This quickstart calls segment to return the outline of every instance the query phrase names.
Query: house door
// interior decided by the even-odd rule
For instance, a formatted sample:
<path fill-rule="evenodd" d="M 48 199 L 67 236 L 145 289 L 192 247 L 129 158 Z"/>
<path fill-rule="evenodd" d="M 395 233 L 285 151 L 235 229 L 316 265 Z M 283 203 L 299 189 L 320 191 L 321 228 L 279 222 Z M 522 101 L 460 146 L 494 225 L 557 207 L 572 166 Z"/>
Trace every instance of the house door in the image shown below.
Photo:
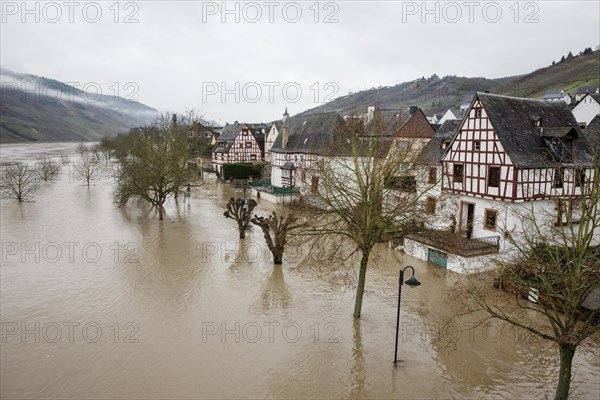
<path fill-rule="evenodd" d="M 317 176 L 312 176 L 311 179 L 311 191 L 314 193 L 318 192 L 319 177 Z"/>
<path fill-rule="evenodd" d="M 471 203 L 467 203 L 463 202 L 462 204 L 461 213 L 462 214 L 460 230 L 466 230 L 467 224 L 470 222 L 472 225 L 474 222 L 474 214 L 475 204 Z"/>
<path fill-rule="evenodd" d="M 431 263 L 439 266 L 445 268 L 447 268 L 447 254 L 433 249 L 428 249 L 428 256 L 427 261 Z"/>

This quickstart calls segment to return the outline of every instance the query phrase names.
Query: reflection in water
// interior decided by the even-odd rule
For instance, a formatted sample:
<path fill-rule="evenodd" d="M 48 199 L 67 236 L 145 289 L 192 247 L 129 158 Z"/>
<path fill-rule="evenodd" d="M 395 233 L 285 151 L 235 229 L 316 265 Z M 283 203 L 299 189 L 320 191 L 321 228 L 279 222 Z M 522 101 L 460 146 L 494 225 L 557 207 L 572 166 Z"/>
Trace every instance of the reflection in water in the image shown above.
<path fill-rule="evenodd" d="M 283 269 L 282 265 L 274 265 L 273 270 L 270 276 L 263 286 L 260 298 L 260 307 L 263 312 L 267 312 L 272 309 L 277 309 L 286 310 L 290 305 L 291 300 L 289 291 L 286 287 L 284 280 Z"/>
<path fill-rule="evenodd" d="M 69 180 L 68 172 L 60 181 L 43 186 L 33 203 L 1 202 L 2 261 L 0 265 L 0 315 L 4 337 L 0 347 L 0 398 L 255 398 L 541 398 L 553 392 L 556 350 L 516 338 L 507 328 L 496 338 L 493 331 L 475 330 L 472 338 L 466 332 L 449 347 L 439 332 L 450 312 L 445 294 L 460 276 L 400 254 L 379 244 L 368 272 L 362 320 L 352 319 L 355 286 L 331 274 L 326 278 L 297 267 L 301 260 L 285 259 L 283 266 L 274 266 L 261 234 L 239 240 L 236 225 L 222 216 L 224 204 L 234 193 L 229 185 L 213 182 L 193 190 L 189 202 L 169 200 L 164 221 L 158 221 L 155 211 L 142 203 L 119 209 L 112 202 L 112 178 L 106 176 L 90 188 Z M 600 390 L 599 360 L 591 354 L 576 354 L 575 398 L 596 398 Z M 394 369 L 393 358 L 398 270 L 408 264 L 413 265 L 423 286 L 403 292 L 400 349 L 402 363 Z M 58 146 L 23 145 L 0 147 L 2 160 L 32 159 L 48 148 L 59 154 Z M 83 334 L 82 327 L 94 323 L 103 333 L 95 342 Z M 257 209 L 266 214 L 275 207 L 262 200 Z M 54 244 L 62 248 L 62 256 L 52 259 Z M 10 246 L 23 244 L 28 251 L 8 251 Z M 66 324 L 76 324 L 72 341 Z M 62 337 L 54 339 L 55 326 L 62 328 Z M 76 244 L 72 258 L 65 244 Z M 101 256 L 95 259 L 93 249 L 101 249 Z M 90 254 L 81 252 L 89 244 Z"/>
<path fill-rule="evenodd" d="M 351 370 L 351 385 L 350 398 L 355 399 L 363 399 L 368 398 L 365 387 L 366 379 L 366 365 L 363 350 L 361 328 L 361 321 L 356 319 L 353 321 L 353 345 L 352 354 L 353 364 Z"/>

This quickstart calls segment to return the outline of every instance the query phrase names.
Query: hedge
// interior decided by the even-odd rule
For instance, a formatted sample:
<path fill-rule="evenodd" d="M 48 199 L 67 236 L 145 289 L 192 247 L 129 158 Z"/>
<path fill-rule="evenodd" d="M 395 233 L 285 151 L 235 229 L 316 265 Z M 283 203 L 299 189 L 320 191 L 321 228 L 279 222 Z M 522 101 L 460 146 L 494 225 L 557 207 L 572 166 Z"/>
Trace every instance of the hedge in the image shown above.
<path fill-rule="evenodd" d="M 261 163 L 248 164 L 240 163 L 225 163 L 223 166 L 223 179 L 247 179 L 251 178 L 256 179 L 260 179 L 264 165 Z"/>

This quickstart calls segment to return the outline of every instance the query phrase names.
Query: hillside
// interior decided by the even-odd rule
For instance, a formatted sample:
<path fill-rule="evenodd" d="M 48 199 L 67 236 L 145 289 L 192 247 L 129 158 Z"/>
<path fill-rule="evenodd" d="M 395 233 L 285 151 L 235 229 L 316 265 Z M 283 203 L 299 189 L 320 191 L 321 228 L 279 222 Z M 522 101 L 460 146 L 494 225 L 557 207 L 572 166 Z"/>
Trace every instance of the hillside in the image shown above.
<path fill-rule="evenodd" d="M 557 64 L 537 70 L 529 74 L 514 79 L 504 83 L 494 88 L 493 93 L 522 97 L 541 98 L 548 89 L 557 88 L 563 89 L 573 95 L 578 87 L 583 86 L 600 86 L 600 49 L 585 56 L 581 55 Z"/>
<path fill-rule="evenodd" d="M 57 81 L 32 75 L 16 73 L 0 68 L 1 79 L 0 94 L 0 143 L 27 141 L 94 141 L 104 136 L 128 131 L 132 127 L 146 125 L 154 120 L 159 115 L 158 111 L 140 103 L 128 101 L 120 97 L 105 95 L 96 98 L 95 93 L 87 95 L 79 89 Z"/>
<path fill-rule="evenodd" d="M 324 105 L 305 111 L 300 114 L 309 114 L 330 111 L 337 111 L 343 114 L 347 114 L 352 112 L 363 113 L 369 105 L 395 109 L 404 108 L 414 105 L 420 106 L 428 116 L 469 102 L 477 91 L 488 91 L 501 94 L 526 97 L 541 98 L 546 91 L 553 88 L 562 88 L 573 94 L 578 87 L 600 85 L 600 51 L 596 51 L 591 54 L 584 56 L 577 56 L 570 60 L 523 75 L 494 79 L 447 76 L 440 78 L 435 75 L 428 78 L 423 78 L 389 87 L 374 88 L 340 97 Z"/>

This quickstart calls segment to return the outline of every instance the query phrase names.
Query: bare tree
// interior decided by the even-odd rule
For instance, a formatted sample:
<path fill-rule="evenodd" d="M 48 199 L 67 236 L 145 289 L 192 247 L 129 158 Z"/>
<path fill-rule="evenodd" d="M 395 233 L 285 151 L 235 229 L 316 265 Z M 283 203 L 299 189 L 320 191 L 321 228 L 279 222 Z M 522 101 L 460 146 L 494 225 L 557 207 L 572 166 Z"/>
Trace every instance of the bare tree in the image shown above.
<path fill-rule="evenodd" d="M 238 227 L 240 240 L 241 239 L 245 238 L 245 232 L 250 224 L 252 212 L 257 205 L 256 201 L 252 199 L 230 198 L 230 199 L 226 206 L 226 210 L 223 215 L 227 218 L 230 218 L 236 220 Z"/>
<path fill-rule="evenodd" d="M 80 153 L 80 158 L 77 163 L 74 164 L 74 169 L 77 179 L 84 182 L 89 187 L 91 182 L 94 182 L 100 178 L 101 173 L 96 156 L 87 151 L 81 154 Z"/>
<path fill-rule="evenodd" d="M 70 160 L 69 154 L 66 153 L 66 152 L 62 152 L 60 156 L 61 162 L 63 164 L 69 164 Z"/>
<path fill-rule="evenodd" d="M 119 139 L 119 146 L 121 154 L 114 196 L 115 202 L 123 206 L 132 198 L 145 200 L 158 210 L 159 220 L 163 220 L 164 204 L 169 197 L 177 194 L 181 187 L 196 179 L 195 175 L 187 166 L 190 156 L 185 131 L 176 124 L 169 115 L 164 115 L 154 126 L 138 131 L 133 132 Z"/>
<path fill-rule="evenodd" d="M 46 156 L 42 156 L 36 163 L 36 171 L 40 180 L 46 181 L 50 181 L 59 178 L 61 172 L 61 168 L 59 164 Z"/>
<path fill-rule="evenodd" d="M 89 150 L 88 146 L 86 145 L 82 142 L 79 142 L 76 148 L 76 152 L 81 155 L 82 155 L 88 152 Z"/>
<path fill-rule="evenodd" d="M 4 198 L 16 199 L 19 203 L 30 199 L 32 195 L 39 187 L 39 180 L 36 170 L 20 162 L 19 162 L 6 165 L 2 167 L 0 181 L 0 190 Z"/>
<path fill-rule="evenodd" d="M 273 256 L 274 264 L 282 264 L 283 256 L 287 239 L 288 233 L 304 226 L 304 224 L 298 224 L 298 218 L 293 214 L 279 215 L 274 211 L 267 217 L 256 216 L 250 221 L 262 229 L 267 245 Z"/>
<path fill-rule="evenodd" d="M 96 159 L 97 162 L 99 162 L 102 154 L 102 150 L 100 144 L 93 144 L 89 149 L 89 151 L 93 154 Z"/>
<path fill-rule="evenodd" d="M 360 318 L 365 285 L 367 268 L 371 252 L 376 243 L 383 241 L 390 233 L 401 234 L 406 233 L 413 228 L 413 222 L 422 213 L 424 206 L 420 198 L 432 186 L 417 187 L 415 176 L 417 172 L 414 165 L 415 149 L 411 143 L 401 146 L 396 135 L 397 129 L 402 121 L 386 119 L 377 112 L 373 118 L 366 126 L 360 119 L 350 118 L 339 129 L 326 150 L 319 173 L 319 187 L 311 203 L 316 206 L 307 210 L 305 216 L 310 225 L 302 234 L 320 237 L 327 236 L 338 236 L 348 239 L 353 245 L 353 252 L 361 255 L 357 289 L 354 311 L 354 318 Z"/>
<path fill-rule="evenodd" d="M 506 229 L 502 233 L 509 243 L 513 254 L 500 266 L 495 284 L 515 295 L 507 296 L 493 288 L 489 274 L 474 275 L 460 285 L 452 296 L 459 304 L 465 315 L 479 315 L 483 310 L 485 317 L 479 322 L 492 318 L 504 321 L 552 343 L 558 347 L 560 355 L 559 375 L 555 395 L 555 400 L 564 400 L 569 397 L 574 355 L 579 346 L 600 330 L 600 164 L 596 159 L 595 166 L 584 175 L 578 171 L 581 196 L 555 196 L 553 208 L 544 210 L 530 208 L 520 212 L 514 211 L 524 226 L 516 232 Z"/>

